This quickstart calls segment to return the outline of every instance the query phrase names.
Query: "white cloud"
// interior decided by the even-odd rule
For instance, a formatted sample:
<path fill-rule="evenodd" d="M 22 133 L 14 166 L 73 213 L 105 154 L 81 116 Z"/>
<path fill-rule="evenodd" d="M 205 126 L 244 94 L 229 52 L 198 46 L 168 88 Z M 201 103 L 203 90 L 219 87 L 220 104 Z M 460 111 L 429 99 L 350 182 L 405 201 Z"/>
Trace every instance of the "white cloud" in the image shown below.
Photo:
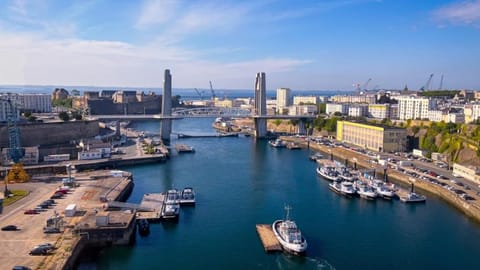
<path fill-rule="evenodd" d="M 160 87 L 163 79 L 161 74 L 165 68 L 170 68 L 174 77 L 174 87 L 202 87 L 207 84 L 208 80 L 214 80 L 219 87 L 228 88 L 250 88 L 253 83 L 255 73 L 261 71 L 269 73 L 280 73 L 293 70 L 311 62 L 306 60 L 292 59 L 280 59 L 270 58 L 245 61 L 224 63 L 200 59 L 201 53 L 181 49 L 177 46 L 170 46 L 158 42 L 143 46 L 136 46 L 125 42 L 72 39 L 48 39 L 40 35 L 30 34 L 12 34 L 0 32 L 0 60 L 0 84 L 59 85 L 65 85 L 128 86 L 137 87 L 141 86 Z"/>
<path fill-rule="evenodd" d="M 165 23 L 175 16 L 176 12 L 179 2 L 175 0 L 146 0 L 142 5 L 140 13 L 136 23 L 137 28 L 145 28 L 150 26 L 154 26 Z"/>
<path fill-rule="evenodd" d="M 476 26 L 480 25 L 480 0 L 474 1 L 465 1 L 451 4 L 440 8 L 434 11 L 433 14 L 433 18 L 441 22 L 447 22 L 453 24 L 476 25 Z"/>

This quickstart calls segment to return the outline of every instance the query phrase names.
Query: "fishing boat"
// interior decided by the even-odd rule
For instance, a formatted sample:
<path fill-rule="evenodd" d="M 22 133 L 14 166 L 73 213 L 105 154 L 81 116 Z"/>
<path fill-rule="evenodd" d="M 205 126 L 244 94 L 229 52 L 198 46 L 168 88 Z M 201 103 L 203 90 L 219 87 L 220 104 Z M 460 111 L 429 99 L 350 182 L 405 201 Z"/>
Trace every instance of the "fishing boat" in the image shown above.
<path fill-rule="evenodd" d="M 411 187 L 410 192 L 406 195 L 408 196 L 402 197 L 400 199 L 401 201 L 407 203 L 421 203 L 426 201 L 426 196 L 419 194 L 415 193 L 414 190 L 414 185 L 415 184 L 411 183 Z"/>
<path fill-rule="evenodd" d="M 338 172 L 335 165 L 329 160 L 323 159 L 317 161 L 318 165 L 317 169 L 316 170 L 317 174 L 321 176 L 325 179 L 331 181 L 333 181 L 340 180 Z"/>
<path fill-rule="evenodd" d="M 366 183 L 361 181 L 357 181 L 356 183 L 357 188 L 357 192 L 361 198 L 368 200 L 372 200 L 376 199 L 378 195 L 374 188 L 369 185 Z"/>
<path fill-rule="evenodd" d="M 282 246 L 284 250 L 293 254 L 299 255 L 305 253 L 308 245 L 306 240 L 296 225 L 295 221 L 291 220 L 289 216 L 290 206 L 285 206 L 286 216 L 284 220 L 277 220 L 272 224 L 272 228 L 275 236 L 278 240 Z"/>
<path fill-rule="evenodd" d="M 342 181 L 340 184 L 340 193 L 348 197 L 353 197 L 356 193 L 356 191 L 353 186 L 353 183 L 349 181 Z"/>
<path fill-rule="evenodd" d="M 286 146 L 285 142 L 280 139 L 275 139 L 277 140 L 273 140 L 269 141 L 270 146 L 274 147 L 275 148 L 282 148 L 286 147 Z"/>
<path fill-rule="evenodd" d="M 161 213 L 161 217 L 165 220 L 170 220 L 174 221 L 178 220 L 179 216 L 180 207 L 179 200 L 179 195 L 177 190 L 176 189 L 172 189 L 167 191 L 165 198 L 164 204 Z"/>

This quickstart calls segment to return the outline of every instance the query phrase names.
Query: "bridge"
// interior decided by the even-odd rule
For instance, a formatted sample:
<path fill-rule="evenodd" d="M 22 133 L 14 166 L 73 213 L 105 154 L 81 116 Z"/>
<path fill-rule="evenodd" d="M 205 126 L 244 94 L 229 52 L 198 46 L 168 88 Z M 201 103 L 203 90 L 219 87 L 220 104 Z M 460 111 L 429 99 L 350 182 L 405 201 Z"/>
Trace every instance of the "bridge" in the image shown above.
<path fill-rule="evenodd" d="M 229 117 L 233 118 L 238 117 L 244 117 L 253 118 L 255 126 L 255 137 L 260 138 L 265 137 L 267 133 L 266 122 L 267 119 L 290 119 L 299 120 L 316 118 L 316 115 L 266 115 L 266 100 L 265 73 L 257 73 L 255 88 L 255 105 L 253 111 L 239 108 L 223 107 L 200 107 L 184 109 L 183 108 L 171 109 L 171 75 L 169 69 L 165 70 L 164 79 L 162 105 L 162 114 L 156 114 L 122 115 L 97 115 L 89 116 L 88 119 L 115 120 L 161 120 L 161 124 L 160 135 L 163 140 L 170 140 L 172 124 L 172 120 L 187 118 L 196 118 Z M 300 121 L 299 126 L 300 129 L 304 128 L 304 121 Z M 116 129 L 119 130 L 119 125 Z"/>

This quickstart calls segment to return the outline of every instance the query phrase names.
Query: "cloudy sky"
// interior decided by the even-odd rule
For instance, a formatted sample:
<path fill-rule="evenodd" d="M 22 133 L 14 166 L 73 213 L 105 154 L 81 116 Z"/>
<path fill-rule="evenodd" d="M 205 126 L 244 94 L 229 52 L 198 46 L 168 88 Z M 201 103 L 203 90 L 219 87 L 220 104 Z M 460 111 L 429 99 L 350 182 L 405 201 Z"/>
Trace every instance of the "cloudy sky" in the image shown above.
<path fill-rule="evenodd" d="M 372 79 L 367 88 L 400 89 L 407 84 L 412 90 L 424 86 L 430 74 L 434 74 L 430 88 L 437 89 L 444 74 L 444 88 L 480 89 L 480 1 L 412 0 L 251 0 L 201 0 L 150 0 L 140 1 L 118 0 L 0 0 L 0 85 L 60 85 L 161 87 L 163 70 L 167 68 L 171 69 L 174 88 L 207 88 L 210 79 L 218 89 L 253 89 L 256 72 L 267 72 L 267 89 L 287 87 L 297 90 L 353 90 L 356 83 L 363 85 L 368 79 Z"/>

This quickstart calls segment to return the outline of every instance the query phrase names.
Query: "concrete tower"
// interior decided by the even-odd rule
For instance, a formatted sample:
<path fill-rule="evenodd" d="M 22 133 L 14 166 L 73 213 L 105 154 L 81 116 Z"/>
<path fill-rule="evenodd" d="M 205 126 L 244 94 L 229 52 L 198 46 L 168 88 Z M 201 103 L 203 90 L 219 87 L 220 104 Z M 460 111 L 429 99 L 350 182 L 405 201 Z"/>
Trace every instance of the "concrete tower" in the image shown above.
<path fill-rule="evenodd" d="M 254 115 L 256 116 L 254 120 L 255 122 L 255 128 L 256 132 L 255 134 L 257 138 L 262 138 L 266 136 L 267 131 L 266 118 L 263 118 L 267 115 L 266 104 L 266 77 L 264 72 L 256 73 L 255 92 L 255 110 Z"/>
<path fill-rule="evenodd" d="M 163 93 L 162 100 L 162 116 L 171 116 L 171 108 L 172 100 L 171 102 L 172 84 L 172 79 L 169 68 L 168 70 L 167 68 L 164 73 Z M 161 135 L 161 139 L 164 141 L 169 141 L 172 127 L 172 124 L 171 119 L 163 119 L 161 123 L 161 129 L 160 131 Z"/>

